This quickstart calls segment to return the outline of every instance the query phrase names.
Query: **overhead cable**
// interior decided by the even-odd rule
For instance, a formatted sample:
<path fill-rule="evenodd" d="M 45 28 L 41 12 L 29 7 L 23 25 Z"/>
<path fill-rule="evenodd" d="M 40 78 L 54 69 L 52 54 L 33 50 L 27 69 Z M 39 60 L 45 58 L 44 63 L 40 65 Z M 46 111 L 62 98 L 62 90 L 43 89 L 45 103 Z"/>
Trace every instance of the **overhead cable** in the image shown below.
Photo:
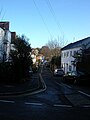
<path fill-rule="evenodd" d="M 41 18 L 48 32 L 51 37 L 52 37 L 52 35 L 50 31 L 47 26 L 47 24 L 46 24 L 44 19 L 35 1 L 36 0 L 33 0 L 33 2 Z"/>
<path fill-rule="evenodd" d="M 63 34 L 62 28 L 57 18 L 53 8 L 50 2 L 50 0 L 45 0 L 52 15 L 58 28 L 60 32 L 64 35 L 64 32 Z"/>

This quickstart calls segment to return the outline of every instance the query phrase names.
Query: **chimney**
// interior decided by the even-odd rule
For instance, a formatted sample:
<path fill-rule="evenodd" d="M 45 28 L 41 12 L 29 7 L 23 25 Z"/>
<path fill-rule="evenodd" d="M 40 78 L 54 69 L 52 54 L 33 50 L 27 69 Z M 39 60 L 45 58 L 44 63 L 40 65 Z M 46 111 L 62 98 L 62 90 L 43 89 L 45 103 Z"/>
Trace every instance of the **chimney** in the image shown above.
<path fill-rule="evenodd" d="M 9 30 L 9 22 L 0 22 L 0 27 L 5 30 Z"/>
<path fill-rule="evenodd" d="M 13 43 L 16 38 L 16 32 L 11 32 L 11 43 Z"/>

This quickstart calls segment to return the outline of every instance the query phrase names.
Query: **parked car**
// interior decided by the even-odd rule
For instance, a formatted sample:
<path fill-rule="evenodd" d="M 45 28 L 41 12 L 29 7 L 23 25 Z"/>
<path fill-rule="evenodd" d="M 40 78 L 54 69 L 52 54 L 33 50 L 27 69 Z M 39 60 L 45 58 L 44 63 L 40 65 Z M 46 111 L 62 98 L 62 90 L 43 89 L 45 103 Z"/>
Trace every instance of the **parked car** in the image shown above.
<path fill-rule="evenodd" d="M 64 75 L 64 71 L 61 69 L 55 69 L 54 72 L 54 76 L 63 76 Z"/>
<path fill-rule="evenodd" d="M 69 72 L 63 76 L 63 81 L 66 82 L 75 83 L 79 83 L 82 82 L 80 83 L 87 82 L 88 81 L 89 83 L 89 79 L 90 75 L 87 73 L 79 71 L 73 71 Z"/>

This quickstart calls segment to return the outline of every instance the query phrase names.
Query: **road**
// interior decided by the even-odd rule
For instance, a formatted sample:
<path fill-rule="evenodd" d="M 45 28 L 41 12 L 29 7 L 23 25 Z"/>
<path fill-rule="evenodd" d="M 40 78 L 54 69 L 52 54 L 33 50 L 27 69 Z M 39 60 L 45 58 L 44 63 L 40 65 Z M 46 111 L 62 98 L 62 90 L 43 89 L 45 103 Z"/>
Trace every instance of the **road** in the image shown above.
<path fill-rule="evenodd" d="M 61 78 L 59 77 L 53 77 L 53 76 L 49 69 L 45 68 L 42 71 L 42 77 L 46 85 L 46 90 L 43 91 L 33 95 L 26 95 L 20 96 L 4 97 L 0 97 L 0 120 L 61 120 L 67 120 L 65 119 L 72 120 L 89 120 L 90 118 L 90 88 L 85 88 L 85 89 L 81 87 L 70 85 L 65 84 L 61 82 Z"/>

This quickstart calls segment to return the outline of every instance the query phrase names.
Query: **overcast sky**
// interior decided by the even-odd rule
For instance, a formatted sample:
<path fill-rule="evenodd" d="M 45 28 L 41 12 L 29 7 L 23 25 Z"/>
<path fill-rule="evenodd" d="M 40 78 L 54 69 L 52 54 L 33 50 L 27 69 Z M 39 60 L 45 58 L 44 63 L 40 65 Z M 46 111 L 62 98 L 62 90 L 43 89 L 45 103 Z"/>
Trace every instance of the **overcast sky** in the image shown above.
<path fill-rule="evenodd" d="M 31 47 L 41 47 L 47 43 L 49 41 L 47 40 L 55 39 L 59 39 L 61 46 L 64 45 L 68 44 L 87 37 L 90 36 L 90 0 L 0 0 L 0 20 L 7 21 L 11 22 L 10 23 L 10 30 L 12 31 L 16 31 L 17 34 L 20 35 L 24 34 L 30 39 Z"/>

